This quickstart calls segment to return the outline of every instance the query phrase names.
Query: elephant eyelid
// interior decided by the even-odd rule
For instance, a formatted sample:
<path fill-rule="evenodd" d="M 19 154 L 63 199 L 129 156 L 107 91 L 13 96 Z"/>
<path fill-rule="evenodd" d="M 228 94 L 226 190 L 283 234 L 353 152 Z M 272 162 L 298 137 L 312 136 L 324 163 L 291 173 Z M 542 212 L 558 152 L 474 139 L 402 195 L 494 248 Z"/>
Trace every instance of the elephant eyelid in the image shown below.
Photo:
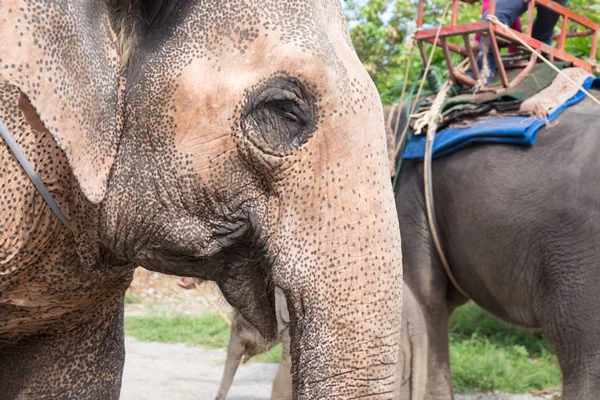
<path fill-rule="evenodd" d="M 302 110 L 295 102 L 291 101 L 275 101 L 271 103 L 275 112 L 281 116 L 293 122 L 300 123 L 305 123 L 307 118 Z"/>

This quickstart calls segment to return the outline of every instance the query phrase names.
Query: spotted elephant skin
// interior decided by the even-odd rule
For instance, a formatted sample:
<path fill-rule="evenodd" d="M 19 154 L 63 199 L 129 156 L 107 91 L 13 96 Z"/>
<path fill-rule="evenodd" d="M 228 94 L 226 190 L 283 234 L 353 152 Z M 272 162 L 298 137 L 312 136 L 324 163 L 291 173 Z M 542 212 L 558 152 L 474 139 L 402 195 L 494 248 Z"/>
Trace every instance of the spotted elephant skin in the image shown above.
<path fill-rule="evenodd" d="M 234 0 L 212 1 L 170 0 L 2 0 L 0 12 L 0 116 L 42 178 L 69 222 L 64 227 L 43 201 L 2 140 L 0 150 L 0 399 L 118 399 L 124 359 L 122 301 L 136 265 L 160 272 L 215 281 L 230 304 L 268 340 L 278 334 L 274 313 L 274 286 L 283 289 L 289 307 L 293 389 L 295 399 L 367 397 L 386 400 L 394 389 L 401 306 L 401 258 L 399 228 L 388 174 L 381 104 L 376 90 L 352 48 L 338 0 Z"/>
<path fill-rule="evenodd" d="M 600 398 L 600 271 L 600 186 L 595 183 L 600 172 L 600 108 L 588 98 L 569 108 L 559 117 L 558 124 L 540 129 L 535 145 L 530 148 L 506 145 L 485 145 L 473 146 L 434 161 L 432 170 L 435 207 L 443 249 L 458 283 L 473 301 L 503 321 L 542 332 L 555 347 L 563 377 L 562 400 L 588 400 Z M 448 323 L 453 310 L 467 300 L 451 284 L 440 262 L 429 233 L 424 204 L 422 163 L 403 162 L 396 192 L 397 206 L 402 234 L 405 281 L 412 289 L 424 312 L 429 340 L 429 364 L 427 399 L 452 399 L 448 340 Z M 596 89 L 590 92 L 600 99 L 600 91 Z"/>

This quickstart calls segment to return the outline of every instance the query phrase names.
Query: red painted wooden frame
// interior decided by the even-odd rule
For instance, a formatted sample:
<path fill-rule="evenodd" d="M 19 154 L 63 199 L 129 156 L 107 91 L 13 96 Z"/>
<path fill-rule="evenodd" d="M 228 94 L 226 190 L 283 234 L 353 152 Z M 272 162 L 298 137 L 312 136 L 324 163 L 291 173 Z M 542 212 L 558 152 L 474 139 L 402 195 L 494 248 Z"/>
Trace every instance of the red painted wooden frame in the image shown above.
<path fill-rule="evenodd" d="M 524 34 L 511 29 L 512 33 L 536 50 L 546 55 L 552 60 L 558 60 L 571 62 L 576 66 L 591 72 L 594 67 L 591 63 L 568 54 L 564 51 L 567 38 L 581 36 L 592 36 L 592 45 L 590 51 L 590 60 L 595 60 L 599 28 L 598 24 L 579 15 L 552 0 L 528 0 L 528 23 Z M 442 48 L 449 69 L 450 77 L 453 81 L 473 86 L 480 75 L 475 62 L 475 54 L 469 43 L 469 34 L 477 34 L 490 37 L 491 49 L 496 59 L 501 80 L 504 87 L 515 87 L 535 65 L 537 61 L 537 56 L 531 55 L 527 64 L 517 63 L 512 66 L 525 68 L 509 83 L 506 70 L 498 44 L 497 39 L 507 42 L 516 47 L 520 47 L 519 43 L 503 28 L 488 21 L 457 25 L 459 0 L 453 0 L 451 21 L 450 26 L 443 27 L 440 32 L 437 45 Z M 534 18 L 534 10 L 536 6 L 546 7 L 558 13 L 562 17 L 561 33 L 554 36 L 556 47 L 545 44 L 531 37 Z M 438 29 L 417 30 L 415 37 L 422 57 L 425 63 L 428 58 L 423 43 L 433 43 L 435 39 Z M 453 64 L 451 57 L 451 52 L 458 53 L 470 59 L 474 79 L 457 71 Z M 425 0 L 420 0 L 418 6 L 417 27 L 422 28 L 425 6 Z M 568 24 L 569 20 L 584 27 L 587 31 L 581 32 L 568 32 Z M 462 36 L 464 47 L 446 41 L 447 37 Z M 496 7 L 496 0 L 490 0 L 489 14 L 494 16 Z"/>

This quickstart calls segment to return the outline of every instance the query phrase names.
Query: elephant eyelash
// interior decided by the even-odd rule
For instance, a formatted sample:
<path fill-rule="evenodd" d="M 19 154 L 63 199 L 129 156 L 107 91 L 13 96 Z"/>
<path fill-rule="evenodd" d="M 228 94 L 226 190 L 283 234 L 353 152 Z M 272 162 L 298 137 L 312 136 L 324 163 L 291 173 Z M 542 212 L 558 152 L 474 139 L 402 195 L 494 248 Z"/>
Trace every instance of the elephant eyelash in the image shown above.
<path fill-rule="evenodd" d="M 276 102 L 275 101 L 273 106 L 276 112 L 280 115 L 289 120 L 293 122 L 303 122 L 303 118 L 298 114 L 302 114 L 300 109 L 295 102 L 291 101 L 280 101 Z"/>

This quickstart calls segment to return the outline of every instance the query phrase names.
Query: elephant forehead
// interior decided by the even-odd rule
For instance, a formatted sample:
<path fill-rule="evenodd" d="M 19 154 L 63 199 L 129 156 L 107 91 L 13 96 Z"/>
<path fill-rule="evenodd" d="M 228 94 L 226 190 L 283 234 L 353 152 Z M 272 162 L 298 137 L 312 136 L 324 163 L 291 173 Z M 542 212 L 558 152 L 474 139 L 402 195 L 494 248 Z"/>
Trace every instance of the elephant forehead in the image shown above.
<path fill-rule="evenodd" d="M 213 147 L 220 138 L 224 140 L 231 131 L 232 121 L 252 91 L 271 76 L 286 75 L 299 79 L 304 85 L 317 88 L 320 93 L 328 93 L 325 97 L 330 108 L 337 104 L 340 92 L 330 87 L 336 83 L 335 74 L 320 60 L 311 60 L 309 56 L 296 55 L 293 46 L 286 45 L 282 46 L 273 45 L 268 52 L 263 53 L 258 50 L 251 49 L 245 54 L 236 54 L 224 56 L 217 65 L 208 60 L 200 58 L 194 60 L 184 68 L 180 75 L 175 78 L 175 90 L 173 98 L 173 105 L 168 109 L 176 130 L 175 142 L 178 146 L 192 141 L 196 143 L 210 142 Z M 322 103 L 324 98 L 321 94 L 319 99 Z"/>
<path fill-rule="evenodd" d="M 302 59 L 305 69 L 316 63 L 325 64 L 336 73 L 338 83 L 347 83 L 345 60 L 340 59 L 340 53 L 354 57 L 345 25 L 340 16 L 340 4 L 336 1 L 290 1 L 284 2 L 232 0 L 228 1 L 191 3 L 176 12 L 162 24 L 143 36 L 140 48 L 141 56 L 132 69 L 139 72 L 130 75 L 132 85 L 152 91 L 161 86 L 173 86 L 190 64 L 194 64 L 192 70 L 202 82 L 200 90 L 212 81 L 231 77 L 231 73 L 215 74 L 228 71 L 236 73 L 259 70 L 262 75 L 266 69 L 275 67 L 280 70 L 298 70 Z"/>

